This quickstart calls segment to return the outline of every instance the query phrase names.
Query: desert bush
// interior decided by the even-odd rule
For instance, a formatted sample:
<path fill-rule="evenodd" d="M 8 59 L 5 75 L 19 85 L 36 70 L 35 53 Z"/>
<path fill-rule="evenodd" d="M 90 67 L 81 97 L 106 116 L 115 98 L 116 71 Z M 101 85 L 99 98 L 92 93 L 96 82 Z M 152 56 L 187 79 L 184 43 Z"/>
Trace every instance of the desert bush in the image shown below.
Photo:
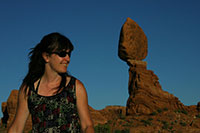
<path fill-rule="evenodd" d="M 122 126 L 130 127 L 131 125 L 131 124 L 127 122 Z"/>
<path fill-rule="evenodd" d="M 186 123 L 181 121 L 180 124 L 180 125 L 184 126 L 188 125 Z"/>
<path fill-rule="evenodd" d="M 149 120 L 141 120 L 141 122 L 143 122 L 145 126 L 149 125 L 153 125 L 152 124 Z"/>
<path fill-rule="evenodd" d="M 152 112 L 150 115 L 154 116 L 158 114 L 156 112 Z"/>
<path fill-rule="evenodd" d="M 168 108 L 163 108 L 163 111 L 168 111 Z"/>
<path fill-rule="evenodd" d="M 157 112 L 160 113 L 163 111 L 161 109 L 157 109 Z"/>
<path fill-rule="evenodd" d="M 120 113 L 119 118 L 124 120 L 126 117 L 126 116 L 121 114 Z"/>
<path fill-rule="evenodd" d="M 154 119 L 152 118 L 148 118 L 148 121 L 152 121 Z"/>
<path fill-rule="evenodd" d="M 156 120 L 159 122 L 162 120 L 158 119 Z"/>
<path fill-rule="evenodd" d="M 188 112 L 185 110 L 176 110 L 173 112 L 178 113 L 182 113 L 186 115 L 188 115 Z"/>
<path fill-rule="evenodd" d="M 95 126 L 94 130 L 95 128 L 95 133 L 110 133 L 111 131 L 110 125 L 108 124 L 103 124 L 105 125 L 99 124 L 96 126 Z"/>
<path fill-rule="evenodd" d="M 115 130 L 114 133 L 129 133 L 130 132 L 129 129 L 126 129 L 122 130 Z"/>
<path fill-rule="evenodd" d="M 186 115 L 188 115 L 188 112 L 185 110 L 181 110 L 181 114 L 182 113 Z"/>
<path fill-rule="evenodd" d="M 165 121 L 162 121 L 163 127 L 162 125 L 162 129 L 168 129 L 169 127 L 169 123 Z"/>
<path fill-rule="evenodd" d="M 195 116 L 197 117 L 195 118 L 200 118 L 200 114 L 199 114 Z"/>

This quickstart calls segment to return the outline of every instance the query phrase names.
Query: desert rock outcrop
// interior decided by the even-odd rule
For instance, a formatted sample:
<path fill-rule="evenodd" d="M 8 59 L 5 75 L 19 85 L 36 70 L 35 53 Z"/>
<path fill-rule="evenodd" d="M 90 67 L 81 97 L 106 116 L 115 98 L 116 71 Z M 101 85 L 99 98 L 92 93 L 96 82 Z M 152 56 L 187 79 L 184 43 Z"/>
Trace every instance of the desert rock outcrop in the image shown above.
<path fill-rule="evenodd" d="M 146 58 L 147 54 L 147 38 L 145 34 L 142 29 L 136 22 L 129 18 L 128 17 L 124 25 L 122 26 L 120 35 L 119 44 L 118 54 L 121 59 L 125 61 L 132 60 L 142 60 Z"/>
<path fill-rule="evenodd" d="M 108 122 L 108 120 L 111 120 L 118 117 L 122 115 L 125 115 L 125 107 L 119 106 L 108 106 L 104 109 L 100 110 L 96 110 L 91 107 L 89 107 L 90 112 L 95 126 L 99 124 L 104 124 Z M 3 123 L 7 125 L 7 127 L 9 127 L 14 118 L 16 112 L 18 101 L 17 102 L 18 94 L 18 90 L 12 90 L 10 95 L 7 101 L 8 102 L 3 102 L 2 105 L 3 118 L 1 119 Z M 32 123 L 30 115 L 26 123 L 24 132 L 29 132 L 31 130 L 32 126 Z"/>
<path fill-rule="evenodd" d="M 187 110 L 187 107 L 184 106 L 178 99 L 178 98 L 167 92 L 162 90 L 162 88 L 159 82 L 159 78 L 155 75 L 153 71 L 149 70 L 147 70 L 147 62 L 141 61 L 146 58 L 147 54 L 147 39 L 142 29 L 134 21 L 129 18 L 128 18 L 124 25 L 122 27 L 120 35 L 118 54 L 121 59 L 127 62 L 128 65 L 130 66 L 129 71 L 129 86 L 128 84 L 129 97 L 127 101 L 127 106 L 126 110 L 127 115 L 138 114 L 149 114 L 159 109 L 168 108 L 166 109 L 177 110 Z"/>
<path fill-rule="evenodd" d="M 200 102 L 198 102 L 197 105 L 197 109 L 200 114 Z"/>
<path fill-rule="evenodd" d="M 7 127 L 9 127 L 13 120 L 15 116 L 18 102 L 18 90 L 12 90 L 8 99 L 7 98 L 7 102 L 2 103 L 2 110 L 4 117 L 3 115 L 2 122 L 7 125 Z M 24 132 L 29 132 L 31 130 L 32 126 L 31 118 L 30 115 L 26 123 L 25 127 Z"/>

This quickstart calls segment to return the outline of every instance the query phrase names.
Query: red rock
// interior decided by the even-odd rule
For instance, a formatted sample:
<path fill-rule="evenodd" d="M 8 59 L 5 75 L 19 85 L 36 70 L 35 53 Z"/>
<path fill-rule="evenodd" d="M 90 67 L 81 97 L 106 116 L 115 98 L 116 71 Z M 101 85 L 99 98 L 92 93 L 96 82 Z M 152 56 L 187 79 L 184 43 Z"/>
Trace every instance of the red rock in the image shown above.
<path fill-rule="evenodd" d="M 200 102 L 198 102 L 197 105 L 197 109 L 200 114 Z"/>
<path fill-rule="evenodd" d="M 15 116 L 18 102 L 18 90 L 12 90 L 10 95 L 5 105 L 7 105 L 2 108 L 4 110 L 3 115 L 4 113 L 4 117 L 2 118 L 6 117 L 5 114 L 9 115 L 8 116 L 8 117 L 7 121 L 4 121 L 5 124 L 7 124 L 7 127 L 11 127 L 10 126 Z M 24 131 L 25 133 L 30 131 L 32 128 L 32 123 L 30 115 L 26 123 Z"/>
<path fill-rule="evenodd" d="M 159 78 L 155 75 L 153 71 L 149 70 L 146 69 L 146 64 L 141 62 L 143 61 L 135 61 L 131 66 L 129 70 L 129 97 L 127 103 L 127 115 L 140 114 L 149 114 L 153 112 L 156 112 L 157 110 L 166 108 L 174 111 L 175 110 L 188 110 L 188 108 L 181 103 L 178 99 L 178 98 L 171 94 L 165 91 L 163 91 L 161 86 L 159 82 Z"/>
<path fill-rule="evenodd" d="M 120 38 L 119 42 L 118 55 L 122 60 L 127 61 L 128 59 L 135 60 L 142 60 L 146 58 L 147 54 L 147 38 L 141 27 L 134 21 L 130 18 L 127 18 L 126 22 L 124 24 L 121 29 Z"/>

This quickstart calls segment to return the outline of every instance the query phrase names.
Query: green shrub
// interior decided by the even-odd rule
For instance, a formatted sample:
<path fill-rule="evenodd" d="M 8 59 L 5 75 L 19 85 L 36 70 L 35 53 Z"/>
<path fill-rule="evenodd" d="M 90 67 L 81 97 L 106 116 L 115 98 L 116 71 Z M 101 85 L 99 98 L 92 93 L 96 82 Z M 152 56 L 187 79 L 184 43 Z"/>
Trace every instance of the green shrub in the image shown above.
<path fill-rule="evenodd" d="M 110 133 L 111 131 L 110 125 L 108 124 L 103 124 L 105 125 L 99 124 L 98 125 L 94 127 L 95 131 L 95 133 Z"/>
<path fill-rule="evenodd" d="M 157 112 L 160 113 L 163 111 L 161 109 L 157 109 Z"/>
<path fill-rule="evenodd" d="M 113 122 L 110 120 L 109 119 L 107 123 L 110 124 Z"/>
<path fill-rule="evenodd" d="M 176 110 L 173 112 L 178 113 L 182 113 L 186 115 L 188 115 L 188 112 L 185 110 Z"/>
<path fill-rule="evenodd" d="M 163 108 L 163 111 L 168 111 L 168 108 Z"/>
<path fill-rule="evenodd" d="M 195 116 L 197 117 L 195 118 L 200 118 L 200 114 L 199 114 Z"/>
<path fill-rule="evenodd" d="M 131 125 L 131 124 L 127 122 L 128 123 L 126 123 L 122 126 L 130 127 Z"/>
<path fill-rule="evenodd" d="M 152 112 L 150 115 L 154 116 L 158 114 L 156 112 Z"/>
<path fill-rule="evenodd" d="M 126 117 L 126 116 L 121 114 L 120 113 L 119 118 L 124 120 Z"/>
<path fill-rule="evenodd" d="M 169 126 L 168 122 L 164 121 L 162 121 L 163 127 L 162 125 L 162 129 L 168 129 L 169 127 Z"/>
<path fill-rule="evenodd" d="M 181 121 L 180 124 L 180 125 L 184 126 L 188 125 L 186 123 Z"/>
<path fill-rule="evenodd" d="M 129 129 L 126 129 L 122 130 L 115 130 L 114 133 L 129 133 L 130 132 Z"/>
<path fill-rule="evenodd" d="M 154 119 L 152 118 L 148 118 L 148 121 L 152 121 Z"/>
<path fill-rule="evenodd" d="M 185 110 L 181 110 L 181 114 L 182 113 L 186 115 L 188 115 L 188 112 Z"/>
<path fill-rule="evenodd" d="M 141 120 L 141 122 L 143 122 L 145 126 L 149 125 L 153 125 L 152 124 L 150 121 L 146 120 Z"/>

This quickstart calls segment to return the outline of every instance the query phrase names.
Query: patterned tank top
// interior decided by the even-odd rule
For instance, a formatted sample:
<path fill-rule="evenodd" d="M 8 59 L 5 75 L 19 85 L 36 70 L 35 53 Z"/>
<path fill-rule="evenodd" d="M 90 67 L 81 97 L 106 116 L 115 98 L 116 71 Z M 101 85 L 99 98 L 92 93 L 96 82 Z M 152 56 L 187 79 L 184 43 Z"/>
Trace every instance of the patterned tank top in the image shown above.
<path fill-rule="evenodd" d="M 52 96 L 42 96 L 38 94 L 38 90 L 39 82 L 36 89 L 34 89 L 34 86 L 30 88 L 30 90 L 28 94 L 28 107 L 32 117 L 32 133 L 77 133 L 81 132 L 80 122 L 79 118 L 76 104 L 75 81 L 76 79 L 73 76 L 67 86 L 59 93 Z"/>

